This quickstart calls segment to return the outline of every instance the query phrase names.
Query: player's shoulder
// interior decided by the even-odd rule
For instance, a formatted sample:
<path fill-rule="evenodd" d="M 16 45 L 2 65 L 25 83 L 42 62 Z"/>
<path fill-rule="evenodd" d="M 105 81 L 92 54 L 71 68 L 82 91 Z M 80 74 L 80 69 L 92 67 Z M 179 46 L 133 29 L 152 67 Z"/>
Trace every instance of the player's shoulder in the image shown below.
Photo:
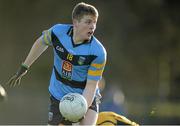
<path fill-rule="evenodd" d="M 94 35 L 91 43 L 91 45 L 93 52 L 95 52 L 99 55 L 106 55 L 106 53 L 107 53 L 105 48 L 102 43 L 103 42 L 100 42 Z"/>
<path fill-rule="evenodd" d="M 56 24 L 51 27 L 51 28 L 53 32 L 63 33 L 66 32 L 67 33 L 71 26 L 72 28 L 72 25 L 70 24 Z"/>

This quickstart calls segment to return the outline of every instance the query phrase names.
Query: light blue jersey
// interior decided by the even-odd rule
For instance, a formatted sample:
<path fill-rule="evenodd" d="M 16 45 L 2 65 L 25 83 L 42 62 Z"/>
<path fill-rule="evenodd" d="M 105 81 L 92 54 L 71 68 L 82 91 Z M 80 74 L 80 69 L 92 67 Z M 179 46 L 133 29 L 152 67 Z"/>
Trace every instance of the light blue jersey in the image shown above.
<path fill-rule="evenodd" d="M 49 91 L 52 96 L 59 100 L 66 94 L 72 92 L 76 92 L 82 94 L 83 91 L 86 85 L 86 81 L 89 80 L 95 80 L 97 81 L 101 79 L 103 71 L 105 66 L 106 60 L 106 51 L 102 44 L 93 36 L 92 36 L 91 40 L 84 42 L 80 44 L 75 44 L 73 41 L 72 37 L 73 33 L 73 29 L 72 25 L 62 24 L 57 24 L 48 30 L 44 31 L 42 37 L 43 35 L 43 43 L 47 45 L 51 45 L 53 47 L 54 53 L 54 65 L 52 73 L 49 87 Z"/>

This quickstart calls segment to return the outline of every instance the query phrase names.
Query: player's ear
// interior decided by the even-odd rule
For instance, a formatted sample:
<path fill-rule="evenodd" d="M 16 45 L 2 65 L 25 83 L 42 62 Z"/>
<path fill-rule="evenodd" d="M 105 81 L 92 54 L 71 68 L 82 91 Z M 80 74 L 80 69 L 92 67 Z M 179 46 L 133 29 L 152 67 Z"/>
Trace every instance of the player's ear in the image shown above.
<path fill-rule="evenodd" d="M 77 19 L 73 19 L 73 26 L 77 27 L 78 21 Z"/>

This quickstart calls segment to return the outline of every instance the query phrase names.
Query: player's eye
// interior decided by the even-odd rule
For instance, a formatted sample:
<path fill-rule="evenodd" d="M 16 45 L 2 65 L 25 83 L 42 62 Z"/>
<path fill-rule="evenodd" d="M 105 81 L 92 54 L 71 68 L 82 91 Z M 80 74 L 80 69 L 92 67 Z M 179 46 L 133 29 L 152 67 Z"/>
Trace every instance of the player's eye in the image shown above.
<path fill-rule="evenodd" d="M 92 21 L 91 20 L 87 20 L 85 23 L 87 24 L 91 24 Z"/>

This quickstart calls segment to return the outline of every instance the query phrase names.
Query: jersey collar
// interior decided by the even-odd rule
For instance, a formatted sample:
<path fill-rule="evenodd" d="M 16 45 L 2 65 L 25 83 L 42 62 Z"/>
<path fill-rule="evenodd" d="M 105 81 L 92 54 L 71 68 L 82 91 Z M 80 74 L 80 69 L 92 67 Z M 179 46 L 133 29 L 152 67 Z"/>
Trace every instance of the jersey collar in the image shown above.
<path fill-rule="evenodd" d="M 69 31 L 68 29 L 67 35 L 71 37 L 71 41 L 74 48 L 75 47 L 79 46 L 83 44 L 87 44 L 92 42 L 93 36 L 92 36 L 90 40 L 83 41 L 83 42 L 79 44 L 75 44 L 73 38 L 73 26 L 70 26 Z"/>

